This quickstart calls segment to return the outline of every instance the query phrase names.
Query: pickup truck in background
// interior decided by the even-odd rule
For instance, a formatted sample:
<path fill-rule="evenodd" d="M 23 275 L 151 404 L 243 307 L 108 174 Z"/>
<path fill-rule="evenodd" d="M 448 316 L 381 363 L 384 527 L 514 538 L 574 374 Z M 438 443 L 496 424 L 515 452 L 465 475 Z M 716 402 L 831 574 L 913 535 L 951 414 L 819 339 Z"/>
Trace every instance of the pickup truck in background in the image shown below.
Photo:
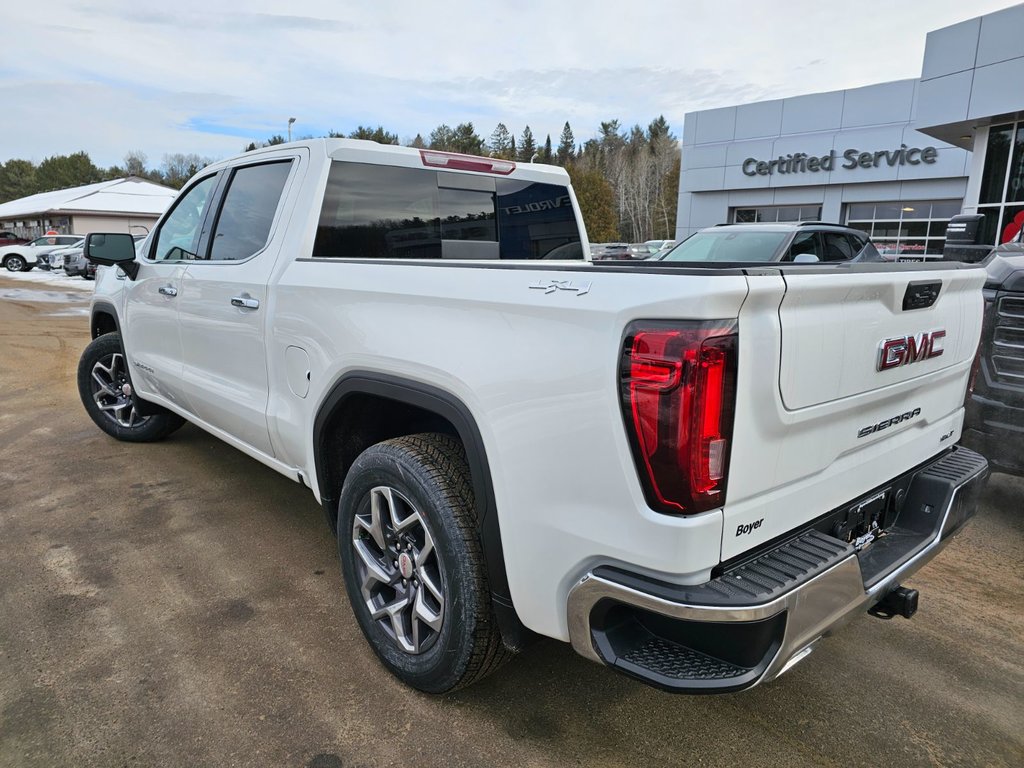
<path fill-rule="evenodd" d="M 1019 234 L 1016 241 L 997 246 L 981 264 L 989 274 L 984 289 L 985 307 L 983 328 L 976 369 L 967 401 L 963 444 L 984 453 L 995 469 L 1017 475 L 1024 475 L 1024 242 Z"/>
<path fill-rule="evenodd" d="M 963 444 L 983 453 L 995 469 L 1017 475 L 1024 475 L 1024 230 L 1021 226 L 1022 213 L 1018 213 L 1005 226 L 997 239 L 1005 241 L 996 246 L 985 241 L 985 214 L 961 214 L 953 217 L 949 223 L 943 257 L 947 261 L 975 262 L 988 273 L 983 293 L 985 302 L 983 330 L 966 406 Z"/>
<path fill-rule="evenodd" d="M 187 420 L 313 491 L 336 533 L 344 582 L 355 618 L 382 663 L 405 683 L 438 694 L 483 678 L 536 633 L 568 642 L 583 656 L 665 690 L 693 693 L 738 691 L 775 678 L 806 656 L 821 638 L 860 612 L 912 616 L 918 595 L 900 583 L 935 555 L 972 515 L 988 472 L 986 459 L 959 446 L 964 398 L 981 329 L 983 270 L 956 264 L 793 264 L 591 263 L 575 196 L 561 168 L 331 138 L 269 147 L 205 168 L 186 186 L 137 254 L 130 235 L 90 234 L 85 256 L 103 266 L 91 305 L 92 342 L 82 355 L 77 381 L 84 406 L 99 428 L 123 441 L 165 438 Z"/>

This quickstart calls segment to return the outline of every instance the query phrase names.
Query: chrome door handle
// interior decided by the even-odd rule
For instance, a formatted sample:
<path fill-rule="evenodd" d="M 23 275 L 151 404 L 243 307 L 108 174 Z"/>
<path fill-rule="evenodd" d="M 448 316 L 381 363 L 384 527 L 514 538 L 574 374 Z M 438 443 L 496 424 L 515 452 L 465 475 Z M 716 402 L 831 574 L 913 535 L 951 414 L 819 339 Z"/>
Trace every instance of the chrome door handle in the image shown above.
<path fill-rule="evenodd" d="M 231 299 L 231 304 L 237 307 L 249 309 L 258 309 L 260 305 L 259 299 L 243 296 L 239 297 L 235 297 Z"/>
<path fill-rule="evenodd" d="M 158 293 L 166 296 L 173 297 L 177 295 L 177 289 L 172 286 L 160 286 L 158 289 Z"/>

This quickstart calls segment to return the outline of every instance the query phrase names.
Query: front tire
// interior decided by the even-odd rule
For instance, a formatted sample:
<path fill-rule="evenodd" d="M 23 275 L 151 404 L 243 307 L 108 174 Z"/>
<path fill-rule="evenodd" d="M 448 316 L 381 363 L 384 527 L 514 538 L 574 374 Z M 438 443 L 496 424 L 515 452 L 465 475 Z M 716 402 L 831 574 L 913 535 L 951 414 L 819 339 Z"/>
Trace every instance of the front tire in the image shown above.
<path fill-rule="evenodd" d="M 26 264 L 25 258 L 17 254 L 12 254 L 4 257 L 3 264 L 4 268 L 11 272 L 15 272 L 24 271 Z"/>
<path fill-rule="evenodd" d="M 501 666 L 510 655 L 503 645 L 493 614 L 478 531 L 470 473 L 462 445 L 450 436 L 430 433 L 392 439 L 370 447 L 357 458 L 347 474 L 339 503 L 338 541 L 346 589 L 360 629 L 383 664 L 404 683 L 427 693 L 445 693 L 478 681 Z"/>
<path fill-rule="evenodd" d="M 119 333 L 108 333 L 95 339 L 86 347 L 80 359 L 77 378 L 80 397 L 87 412 L 97 426 L 109 435 L 119 440 L 131 442 L 154 442 L 165 438 L 184 424 L 184 418 L 148 403 L 148 409 L 161 411 L 152 415 L 141 415 L 138 410 Z"/>

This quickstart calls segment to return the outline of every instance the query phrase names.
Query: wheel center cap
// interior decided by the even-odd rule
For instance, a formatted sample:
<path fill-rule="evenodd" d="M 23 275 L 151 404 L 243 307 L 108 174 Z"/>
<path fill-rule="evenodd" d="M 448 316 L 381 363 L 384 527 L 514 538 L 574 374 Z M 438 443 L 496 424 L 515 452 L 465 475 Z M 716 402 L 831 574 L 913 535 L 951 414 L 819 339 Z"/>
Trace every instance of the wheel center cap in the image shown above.
<path fill-rule="evenodd" d="M 402 553 L 399 557 L 398 562 L 398 566 L 401 574 L 404 579 L 408 579 L 412 577 L 414 570 L 414 564 L 412 558 L 406 553 Z"/>

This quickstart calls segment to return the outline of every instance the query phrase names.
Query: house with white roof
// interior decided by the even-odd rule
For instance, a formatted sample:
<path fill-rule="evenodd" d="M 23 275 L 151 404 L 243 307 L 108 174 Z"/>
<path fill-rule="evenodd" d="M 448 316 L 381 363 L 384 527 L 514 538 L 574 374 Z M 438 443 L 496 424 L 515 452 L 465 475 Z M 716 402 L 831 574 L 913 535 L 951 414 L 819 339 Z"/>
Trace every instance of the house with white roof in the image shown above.
<path fill-rule="evenodd" d="M 168 207 L 177 195 L 178 190 L 135 177 L 129 177 L 61 190 L 41 193 L 0 204 L 0 230 L 10 231 L 27 238 L 33 238 L 53 229 L 61 234 L 85 235 L 94 232 L 126 232 L 134 234 L 145 234 Z"/>

